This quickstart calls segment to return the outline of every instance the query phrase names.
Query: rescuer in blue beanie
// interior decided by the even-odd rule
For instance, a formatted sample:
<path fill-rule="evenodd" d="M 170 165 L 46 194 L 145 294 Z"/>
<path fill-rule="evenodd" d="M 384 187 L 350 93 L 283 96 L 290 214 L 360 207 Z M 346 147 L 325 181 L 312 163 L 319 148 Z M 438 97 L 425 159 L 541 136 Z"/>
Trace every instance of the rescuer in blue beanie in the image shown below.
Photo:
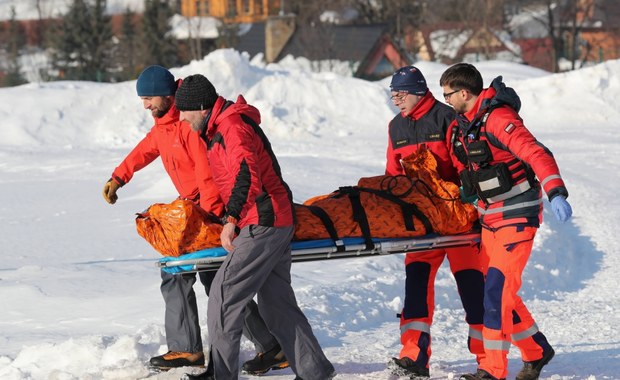
<path fill-rule="evenodd" d="M 423 96 L 428 92 L 428 87 L 425 79 L 421 71 L 414 66 L 405 66 L 394 72 L 390 86 L 391 91 L 399 92 L 402 91 L 406 91 L 407 93 L 416 95 Z"/>
<path fill-rule="evenodd" d="M 137 80 L 136 87 L 138 96 L 170 96 L 174 95 L 177 89 L 177 84 L 173 76 L 170 71 L 163 67 L 158 65 L 152 65 L 143 70 Z"/>

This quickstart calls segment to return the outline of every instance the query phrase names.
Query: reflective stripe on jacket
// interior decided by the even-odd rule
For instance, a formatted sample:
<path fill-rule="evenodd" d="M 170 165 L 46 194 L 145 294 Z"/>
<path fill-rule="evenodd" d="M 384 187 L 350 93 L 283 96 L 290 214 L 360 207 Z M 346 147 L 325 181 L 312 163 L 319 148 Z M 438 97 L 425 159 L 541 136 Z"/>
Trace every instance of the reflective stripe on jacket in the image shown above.
<path fill-rule="evenodd" d="M 550 199 L 559 194 L 569 196 L 567 192 L 556 162 L 551 152 L 534 137 L 526 127 L 516 111 L 508 106 L 501 106 L 491 111 L 479 136 L 480 141 L 487 140 L 492 154 L 492 159 L 489 164 L 505 163 L 515 168 L 517 160 L 526 165 L 532 170 L 538 180 L 533 180 L 533 187 L 521 186 L 526 190 L 506 199 L 499 197 L 497 202 L 487 204 L 481 200 L 477 204 L 481 222 L 485 227 L 498 228 L 506 225 L 521 224 L 536 226 L 540 224 L 542 216 L 542 199 L 541 184 Z M 493 98 L 497 91 L 492 88 L 487 88 L 480 94 L 473 109 L 458 118 L 461 131 L 460 139 L 465 148 L 469 125 L 475 119 L 482 117 L 484 110 L 479 110 L 483 101 Z M 519 185 L 528 180 L 524 165 L 523 170 L 518 170 L 512 173 L 513 186 Z"/>

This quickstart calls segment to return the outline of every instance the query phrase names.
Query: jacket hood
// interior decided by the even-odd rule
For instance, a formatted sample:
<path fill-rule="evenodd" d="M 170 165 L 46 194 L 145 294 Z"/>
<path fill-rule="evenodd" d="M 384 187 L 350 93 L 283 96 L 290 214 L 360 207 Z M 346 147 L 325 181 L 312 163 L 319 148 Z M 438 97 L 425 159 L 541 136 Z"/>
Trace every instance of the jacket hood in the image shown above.
<path fill-rule="evenodd" d="M 518 112 L 521 106 L 521 102 L 519 97 L 513 88 L 508 87 L 504 84 L 502 80 L 502 76 L 497 76 L 492 82 L 489 89 L 495 90 L 494 96 L 487 101 L 487 99 L 483 100 L 481 104 L 481 109 L 491 109 L 496 108 L 502 106 L 508 106 Z"/>
<path fill-rule="evenodd" d="M 220 96 L 216 101 L 208 117 L 206 132 L 208 136 L 212 136 L 218 126 L 223 120 L 232 115 L 242 114 L 248 116 L 257 124 L 261 124 L 261 119 L 259 110 L 253 106 L 248 104 L 243 96 L 239 95 L 237 98 L 236 102 L 229 101 Z"/>
<path fill-rule="evenodd" d="M 497 76 L 492 82 L 489 88 L 483 90 L 480 94 L 475 105 L 469 112 L 465 113 L 466 118 L 472 121 L 480 117 L 490 110 L 503 106 L 507 106 L 513 109 L 517 112 L 520 110 L 521 102 L 519 97 L 514 89 L 506 86 L 503 82 L 502 76 Z"/>

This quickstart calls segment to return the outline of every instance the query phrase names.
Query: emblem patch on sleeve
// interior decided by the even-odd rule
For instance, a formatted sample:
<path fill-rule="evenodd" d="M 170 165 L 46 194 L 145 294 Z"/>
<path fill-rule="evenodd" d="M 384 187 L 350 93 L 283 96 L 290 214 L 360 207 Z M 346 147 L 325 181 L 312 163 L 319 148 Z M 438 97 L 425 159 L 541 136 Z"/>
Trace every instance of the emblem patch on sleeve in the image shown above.
<path fill-rule="evenodd" d="M 505 128 L 504 131 L 509 134 L 515 129 L 515 125 L 513 123 L 509 123 Z"/>

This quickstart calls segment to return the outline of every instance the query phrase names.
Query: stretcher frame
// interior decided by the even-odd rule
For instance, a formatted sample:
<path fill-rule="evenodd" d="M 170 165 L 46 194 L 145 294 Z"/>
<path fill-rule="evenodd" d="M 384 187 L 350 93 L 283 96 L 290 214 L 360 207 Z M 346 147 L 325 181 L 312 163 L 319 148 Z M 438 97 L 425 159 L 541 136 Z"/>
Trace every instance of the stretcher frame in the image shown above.
<path fill-rule="evenodd" d="M 374 238 L 370 247 L 365 239 L 360 237 L 346 238 L 336 241 L 328 239 L 305 241 L 292 241 L 292 263 L 326 260 L 376 256 L 416 252 L 423 252 L 436 249 L 464 246 L 470 246 L 480 242 L 480 234 L 477 230 L 468 233 L 445 236 L 435 235 L 427 235 L 415 238 L 397 238 L 393 239 L 381 238 Z M 226 256 L 226 251 L 221 247 L 216 247 L 195 252 L 177 257 L 164 257 L 155 264 L 164 271 L 176 274 L 206 271 L 215 271 L 220 267 Z"/>

